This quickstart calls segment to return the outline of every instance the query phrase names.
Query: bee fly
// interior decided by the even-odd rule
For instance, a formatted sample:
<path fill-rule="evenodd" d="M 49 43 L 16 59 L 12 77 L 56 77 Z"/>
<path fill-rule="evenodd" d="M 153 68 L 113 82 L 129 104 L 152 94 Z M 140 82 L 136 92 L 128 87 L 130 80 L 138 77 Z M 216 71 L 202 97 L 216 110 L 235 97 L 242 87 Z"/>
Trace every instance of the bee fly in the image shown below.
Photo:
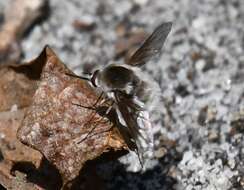
<path fill-rule="evenodd" d="M 113 107 L 116 111 L 121 128 L 123 134 L 122 135 L 126 142 L 129 142 L 135 145 L 134 151 L 136 152 L 142 166 L 146 158 L 152 156 L 153 152 L 153 140 L 152 125 L 150 121 L 149 108 L 153 101 L 157 98 L 155 93 L 159 88 L 157 84 L 141 71 L 140 67 L 147 63 L 152 58 L 161 53 L 161 49 L 171 29 L 173 23 L 169 22 L 168 23 L 164 23 L 158 26 L 154 31 L 145 41 L 141 46 L 130 58 L 126 63 L 122 64 L 115 63 L 109 64 L 100 70 L 96 70 L 88 77 L 81 77 L 70 74 L 66 74 L 68 75 L 82 79 L 88 80 L 95 88 L 99 88 L 113 103 L 108 109 L 107 114 Z M 125 137 L 124 134 L 128 134 Z"/>

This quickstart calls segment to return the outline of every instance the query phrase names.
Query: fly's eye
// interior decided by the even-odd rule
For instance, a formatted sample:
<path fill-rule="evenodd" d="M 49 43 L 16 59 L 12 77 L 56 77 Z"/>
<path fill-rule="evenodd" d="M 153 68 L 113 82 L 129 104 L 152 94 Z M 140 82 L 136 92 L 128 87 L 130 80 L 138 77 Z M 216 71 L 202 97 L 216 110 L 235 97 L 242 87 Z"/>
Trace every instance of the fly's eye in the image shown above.
<path fill-rule="evenodd" d="M 91 80 L 92 85 L 95 87 L 97 87 L 96 81 L 98 73 L 99 73 L 99 70 L 96 70 L 93 74 Z"/>

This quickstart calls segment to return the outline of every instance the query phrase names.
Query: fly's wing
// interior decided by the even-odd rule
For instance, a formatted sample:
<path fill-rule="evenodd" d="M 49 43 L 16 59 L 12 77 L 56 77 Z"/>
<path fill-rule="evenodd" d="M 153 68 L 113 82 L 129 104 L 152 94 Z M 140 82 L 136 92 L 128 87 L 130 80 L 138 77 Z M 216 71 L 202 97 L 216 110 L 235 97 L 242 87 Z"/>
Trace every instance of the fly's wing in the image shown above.
<path fill-rule="evenodd" d="M 160 54 L 162 47 L 171 29 L 172 25 L 171 21 L 166 23 L 164 23 L 158 26 L 155 30 L 145 41 L 142 45 L 131 57 L 128 61 L 127 64 L 133 66 L 141 66 L 145 64 L 148 60 L 157 55 Z"/>
<path fill-rule="evenodd" d="M 136 151 L 137 147 L 137 146 L 134 140 L 131 135 L 131 134 L 128 130 L 126 126 L 120 122 L 119 117 L 121 116 L 118 116 L 117 110 L 113 109 L 111 109 L 111 110 L 108 114 L 107 116 L 110 118 L 113 123 L 116 123 L 117 128 L 119 131 L 119 132 L 122 136 L 129 149 L 133 151 Z M 106 106 L 106 110 L 107 112 L 107 108 Z"/>
<path fill-rule="evenodd" d="M 129 98 L 121 92 L 117 91 L 116 93 L 115 91 L 115 97 L 118 109 L 118 114 L 121 118 L 128 129 L 128 131 L 131 137 L 134 141 L 136 145 L 139 158 L 143 165 L 145 158 L 151 156 L 153 152 L 153 139 L 152 126 L 149 119 L 149 115 L 148 111 L 144 109 L 139 105 L 131 98 Z"/>

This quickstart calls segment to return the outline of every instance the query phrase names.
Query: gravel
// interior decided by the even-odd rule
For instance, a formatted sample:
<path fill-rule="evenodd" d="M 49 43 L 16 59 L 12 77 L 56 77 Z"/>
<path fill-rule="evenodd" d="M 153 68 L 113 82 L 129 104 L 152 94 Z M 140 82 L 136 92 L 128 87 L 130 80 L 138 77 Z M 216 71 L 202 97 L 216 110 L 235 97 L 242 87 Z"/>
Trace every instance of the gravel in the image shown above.
<path fill-rule="evenodd" d="M 115 28 L 117 24 L 126 18 L 135 26 L 141 26 L 150 33 L 161 22 L 173 21 L 173 28 L 164 46 L 164 53 L 157 62 L 150 62 L 144 67 L 145 71 L 151 74 L 160 85 L 162 90 L 161 114 L 156 114 L 153 118 L 157 138 L 155 143 L 159 148 L 162 143 L 162 138 L 166 138 L 177 143 L 174 147 L 170 148 L 165 156 L 150 162 L 144 172 L 133 172 L 136 159 L 128 155 L 117 161 L 104 164 L 98 167 L 98 172 L 108 185 L 108 189 L 140 189 L 153 190 L 158 189 L 197 190 L 204 189 L 239 190 L 244 189 L 244 164 L 243 160 L 244 154 L 244 100 L 243 96 L 244 64 L 243 43 L 244 31 L 244 1 L 240 0 L 203 0 L 199 1 L 189 0 L 175 0 L 169 1 L 153 0 L 94 1 L 82 0 L 50 0 L 50 17 L 35 27 L 21 43 L 24 53 L 23 60 L 29 60 L 38 55 L 45 44 L 49 44 L 72 70 L 80 74 L 85 64 L 104 65 L 113 59 L 115 51 L 114 44 L 117 38 Z M 77 31 L 72 24 L 76 19 L 84 21 L 94 22 L 97 26 L 91 31 Z M 0 10 L 3 3 L 0 2 Z"/>

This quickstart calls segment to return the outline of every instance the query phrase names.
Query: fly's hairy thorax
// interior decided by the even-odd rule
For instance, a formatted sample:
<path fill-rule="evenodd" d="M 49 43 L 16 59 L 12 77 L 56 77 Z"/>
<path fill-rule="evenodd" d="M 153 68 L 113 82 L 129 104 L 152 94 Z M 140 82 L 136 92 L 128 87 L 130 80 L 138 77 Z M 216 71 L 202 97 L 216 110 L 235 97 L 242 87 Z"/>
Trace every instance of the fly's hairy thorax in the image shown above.
<path fill-rule="evenodd" d="M 100 72 L 98 76 L 98 82 L 100 86 L 107 94 L 111 94 L 110 92 L 116 91 L 120 91 L 121 92 L 129 97 L 133 98 L 142 103 L 146 105 L 151 103 L 157 98 L 159 89 L 158 85 L 153 81 L 151 77 L 148 76 L 139 69 L 140 68 L 131 67 L 127 65 L 110 64 L 102 70 Z"/>
<path fill-rule="evenodd" d="M 134 92 L 137 87 L 139 86 L 141 81 L 140 80 L 135 74 L 133 70 L 127 67 L 119 65 L 111 64 L 103 69 L 100 73 L 98 77 L 99 85 L 100 83 L 101 88 L 108 92 L 116 91 L 117 90 L 122 92 L 130 96 L 134 96 L 135 92 Z"/>

